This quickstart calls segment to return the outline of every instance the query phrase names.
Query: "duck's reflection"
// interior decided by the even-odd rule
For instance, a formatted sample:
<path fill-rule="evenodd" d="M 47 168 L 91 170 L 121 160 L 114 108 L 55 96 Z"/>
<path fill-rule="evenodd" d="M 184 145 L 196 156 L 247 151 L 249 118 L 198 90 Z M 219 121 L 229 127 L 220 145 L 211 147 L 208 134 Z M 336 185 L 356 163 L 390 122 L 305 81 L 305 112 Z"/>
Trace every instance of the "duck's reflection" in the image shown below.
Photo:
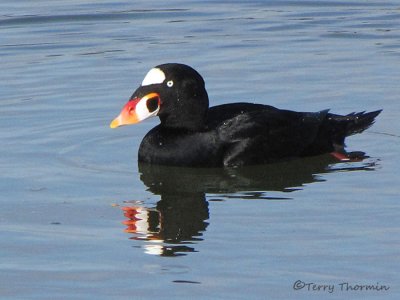
<path fill-rule="evenodd" d="M 145 253 L 167 256 L 183 255 L 187 252 L 195 252 L 194 244 L 202 239 L 203 233 L 208 225 L 209 213 L 207 197 L 211 200 L 217 198 L 227 199 L 232 198 L 284 200 L 292 198 L 285 196 L 290 192 L 300 189 L 306 184 L 319 181 L 324 181 L 321 174 L 334 171 L 373 170 L 374 166 L 372 162 L 367 163 L 363 162 L 346 164 L 335 164 L 336 160 L 327 154 L 323 156 L 263 166 L 256 166 L 233 169 L 198 169 L 169 167 L 143 164 L 139 164 L 140 179 L 154 195 L 160 195 L 161 199 L 154 207 L 146 207 L 143 203 L 135 202 L 123 207 L 124 214 L 127 219 L 123 223 L 128 227 L 124 230 L 132 235 L 132 239 L 143 240 L 143 246 Z"/>

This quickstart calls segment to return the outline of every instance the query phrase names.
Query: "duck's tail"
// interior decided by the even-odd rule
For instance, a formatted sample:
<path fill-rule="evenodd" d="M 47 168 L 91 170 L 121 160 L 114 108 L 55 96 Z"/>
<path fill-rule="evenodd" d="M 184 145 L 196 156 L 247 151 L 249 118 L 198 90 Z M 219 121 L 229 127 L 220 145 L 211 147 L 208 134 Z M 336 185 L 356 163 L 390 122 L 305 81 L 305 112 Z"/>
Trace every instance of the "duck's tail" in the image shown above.
<path fill-rule="evenodd" d="M 339 128 L 342 128 L 340 136 L 344 137 L 360 133 L 362 132 L 374 124 L 376 117 L 380 114 L 382 110 L 378 110 L 366 113 L 365 111 L 356 113 L 354 112 L 347 115 L 328 114 L 328 118 L 336 124 L 337 124 Z"/>
<path fill-rule="evenodd" d="M 343 156 L 343 155 L 348 159 L 352 159 L 355 157 L 362 159 L 366 157 L 364 152 L 346 152 L 344 148 L 346 147 L 344 142 L 346 137 L 352 135 L 362 132 L 371 126 L 372 126 L 375 121 L 375 118 L 380 114 L 382 110 L 377 110 L 370 112 L 365 112 L 351 113 L 347 115 L 342 115 L 328 114 L 329 125 L 334 149 L 334 153 Z"/>
<path fill-rule="evenodd" d="M 382 110 L 377 110 L 375 111 L 365 113 L 367 112 L 352 113 L 345 116 L 346 120 L 347 118 L 346 136 L 350 136 L 351 135 L 360 133 L 367 129 L 374 124 L 375 120 L 376 117 L 380 114 Z"/>

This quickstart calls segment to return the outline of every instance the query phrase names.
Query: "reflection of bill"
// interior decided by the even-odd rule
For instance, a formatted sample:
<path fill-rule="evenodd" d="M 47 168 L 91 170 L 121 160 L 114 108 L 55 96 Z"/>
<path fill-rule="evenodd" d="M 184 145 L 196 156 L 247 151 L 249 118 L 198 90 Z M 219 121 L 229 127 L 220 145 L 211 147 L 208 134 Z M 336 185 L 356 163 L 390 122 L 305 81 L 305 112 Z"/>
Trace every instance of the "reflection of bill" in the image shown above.
<path fill-rule="evenodd" d="M 130 207 L 126 206 L 121 208 L 124 212 L 124 216 L 129 219 L 123 222 L 124 225 L 128 225 L 124 232 L 133 233 L 137 233 L 141 234 L 147 238 L 152 238 L 153 234 L 157 233 L 158 230 L 155 230 L 155 228 L 151 228 L 151 219 L 150 215 L 154 215 L 158 216 L 159 212 L 155 210 L 153 210 L 143 207 L 138 206 L 134 206 Z"/>
<path fill-rule="evenodd" d="M 127 220 L 122 221 L 126 227 L 124 231 L 133 235 L 130 239 L 139 240 L 143 242 L 142 248 L 146 254 L 166 256 L 174 256 L 183 255 L 187 252 L 195 252 L 193 246 L 193 242 L 203 240 L 198 236 L 202 236 L 202 232 L 206 229 L 208 223 L 204 221 L 208 218 L 208 204 L 203 197 L 200 203 L 197 197 L 186 199 L 179 198 L 180 201 L 173 201 L 173 199 L 166 197 L 170 200 L 160 200 L 155 208 L 149 208 L 135 204 L 136 205 L 121 207 Z M 187 247 L 188 243 L 192 247 Z"/>
<path fill-rule="evenodd" d="M 142 240 L 149 241 L 155 244 L 146 244 L 143 246 L 145 254 L 158 255 L 163 255 L 163 240 L 160 236 L 159 231 L 160 224 L 159 223 L 159 212 L 156 210 L 138 206 L 126 206 L 121 208 L 124 212 L 124 216 L 129 219 L 121 222 L 128 227 L 123 231 L 136 235 L 132 239 L 138 240 Z"/>

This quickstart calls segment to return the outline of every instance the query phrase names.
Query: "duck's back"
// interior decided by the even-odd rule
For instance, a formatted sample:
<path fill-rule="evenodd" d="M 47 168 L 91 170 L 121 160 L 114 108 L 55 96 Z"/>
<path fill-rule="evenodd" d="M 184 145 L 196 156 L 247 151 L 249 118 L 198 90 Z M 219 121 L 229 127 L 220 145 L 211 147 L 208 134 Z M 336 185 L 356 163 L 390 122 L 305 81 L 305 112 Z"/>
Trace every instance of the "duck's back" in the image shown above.
<path fill-rule="evenodd" d="M 223 165 L 228 166 L 234 166 L 269 163 L 285 159 L 310 155 L 333 151 L 332 144 L 329 137 L 319 140 L 317 138 L 322 125 L 326 119 L 328 110 L 312 113 L 297 112 L 285 110 L 281 110 L 271 106 L 255 104 L 237 103 L 239 104 L 226 105 L 226 107 L 215 107 L 210 110 L 217 117 L 210 123 L 215 124 L 217 119 L 218 111 L 225 110 L 231 113 L 231 117 L 225 118 L 230 113 L 223 113 L 224 121 L 219 123 L 217 126 L 218 135 L 225 147 Z"/>

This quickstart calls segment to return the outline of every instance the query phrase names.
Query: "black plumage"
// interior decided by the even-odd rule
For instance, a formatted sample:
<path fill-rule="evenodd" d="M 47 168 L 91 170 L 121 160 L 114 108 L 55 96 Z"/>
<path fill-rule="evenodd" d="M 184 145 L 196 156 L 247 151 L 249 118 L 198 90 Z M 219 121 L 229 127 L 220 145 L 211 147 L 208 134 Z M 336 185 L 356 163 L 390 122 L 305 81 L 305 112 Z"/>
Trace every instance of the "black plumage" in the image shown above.
<path fill-rule="evenodd" d="M 157 114 L 162 122 L 145 135 L 139 149 L 139 161 L 155 164 L 194 167 L 228 167 L 270 163 L 278 161 L 333 152 L 340 153 L 343 157 L 347 157 L 344 141 L 347 136 L 362 132 L 373 124 L 375 118 L 381 111 L 353 113 L 344 116 L 332 114 L 327 110 L 316 112 L 298 112 L 280 109 L 267 105 L 248 103 L 239 103 L 225 104 L 208 108 L 209 101 L 203 78 L 191 67 L 181 64 L 166 64 L 155 67 L 166 78 L 161 82 L 140 86 L 133 94 L 130 101 L 138 101 L 150 93 L 157 95 L 159 106 Z"/>

